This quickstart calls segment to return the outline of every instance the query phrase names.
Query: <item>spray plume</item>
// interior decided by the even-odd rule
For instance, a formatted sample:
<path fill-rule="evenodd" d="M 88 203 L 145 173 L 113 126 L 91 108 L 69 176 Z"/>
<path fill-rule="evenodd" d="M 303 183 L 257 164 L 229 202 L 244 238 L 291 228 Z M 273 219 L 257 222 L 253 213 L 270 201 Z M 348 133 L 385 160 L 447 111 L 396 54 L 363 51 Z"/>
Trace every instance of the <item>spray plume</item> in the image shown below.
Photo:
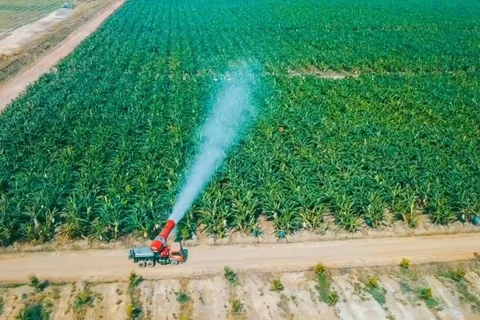
<path fill-rule="evenodd" d="M 248 66 L 244 65 L 227 72 L 223 78 L 210 114 L 202 127 L 201 138 L 196 155 L 187 174 L 183 187 L 177 198 L 170 217 L 176 223 L 181 220 L 223 162 L 232 146 L 240 140 L 248 127 L 253 123 L 255 112 L 252 95 L 255 84 L 254 72 Z"/>

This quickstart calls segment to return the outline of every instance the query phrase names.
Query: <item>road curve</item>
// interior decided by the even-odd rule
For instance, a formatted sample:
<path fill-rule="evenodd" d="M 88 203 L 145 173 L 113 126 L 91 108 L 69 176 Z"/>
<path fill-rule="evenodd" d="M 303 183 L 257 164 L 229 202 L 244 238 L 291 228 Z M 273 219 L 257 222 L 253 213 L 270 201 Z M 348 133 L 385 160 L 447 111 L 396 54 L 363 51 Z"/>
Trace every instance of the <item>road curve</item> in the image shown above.
<path fill-rule="evenodd" d="M 200 246 L 187 248 L 189 257 L 187 263 L 177 266 L 159 266 L 141 269 L 127 258 L 128 250 L 97 250 L 4 254 L 0 255 L 0 282 L 26 282 L 29 275 L 34 274 L 40 278 L 58 281 L 73 281 L 80 280 L 103 281 L 125 280 L 130 272 L 134 271 L 149 279 L 159 279 L 167 277 L 192 277 L 216 274 L 222 271 L 224 266 L 229 266 L 239 271 L 294 271 L 307 270 L 320 261 L 329 267 L 350 267 L 398 264 L 403 257 L 407 257 L 414 263 L 464 260 L 473 258 L 475 252 L 480 252 L 480 233 L 468 234 L 375 239 L 346 240 L 289 244 L 213 246 Z"/>

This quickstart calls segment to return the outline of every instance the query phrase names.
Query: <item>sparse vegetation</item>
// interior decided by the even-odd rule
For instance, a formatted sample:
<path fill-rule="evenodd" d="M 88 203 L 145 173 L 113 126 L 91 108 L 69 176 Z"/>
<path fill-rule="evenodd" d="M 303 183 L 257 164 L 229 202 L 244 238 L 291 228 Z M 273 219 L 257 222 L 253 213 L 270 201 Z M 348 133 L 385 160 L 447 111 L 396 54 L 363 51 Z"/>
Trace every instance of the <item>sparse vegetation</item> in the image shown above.
<path fill-rule="evenodd" d="M 239 280 L 237 274 L 228 266 L 224 268 L 224 276 L 231 285 L 237 285 L 239 284 Z"/>
<path fill-rule="evenodd" d="M 456 282 L 460 282 L 460 281 L 464 280 L 465 274 L 466 276 L 466 271 L 462 269 L 453 269 L 441 272 L 440 271 L 440 275 L 450 279 Z"/>
<path fill-rule="evenodd" d="M 408 293 L 412 291 L 412 290 L 409 284 L 403 281 L 401 281 L 400 284 L 400 288 L 402 293 Z"/>
<path fill-rule="evenodd" d="M 386 302 L 386 296 L 385 298 L 386 291 L 385 289 L 381 287 L 378 277 L 376 275 L 368 278 L 365 284 L 367 289 L 367 290 L 370 294 L 379 304 L 383 306 Z"/>
<path fill-rule="evenodd" d="M 181 303 L 179 304 L 184 304 L 190 301 L 190 297 L 187 293 L 182 291 L 177 291 L 179 292 L 175 292 L 177 302 Z"/>
<path fill-rule="evenodd" d="M 79 292 L 75 297 L 74 303 L 73 305 L 74 309 L 79 310 L 92 306 L 95 300 L 95 296 L 91 290 L 87 287 L 86 288 Z"/>
<path fill-rule="evenodd" d="M 339 295 L 337 291 L 333 290 L 334 291 L 330 291 L 328 295 L 328 302 L 327 300 L 328 305 L 334 305 L 338 302 L 339 298 Z"/>
<path fill-rule="evenodd" d="M 321 263 L 319 263 L 315 265 L 314 270 L 314 271 L 317 276 L 326 272 L 326 267 Z"/>
<path fill-rule="evenodd" d="M 376 276 L 369 277 L 367 280 L 366 284 L 368 288 L 374 289 L 378 289 L 380 286 L 378 276 L 374 275 Z"/>
<path fill-rule="evenodd" d="M 128 319 L 136 319 L 141 313 L 141 309 L 138 308 L 138 307 L 131 303 L 129 303 L 126 308 L 126 312 Z"/>
<path fill-rule="evenodd" d="M 49 314 L 42 304 L 43 303 L 36 303 L 29 304 L 14 318 L 17 320 L 48 320 L 50 319 Z"/>
<path fill-rule="evenodd" d="M 4 301 L 3 297 L 0 297 L 0 314 L 1 316 L 4 310 Z"/>
<path fill-rule="evenodd" d="M 396 319 L 395 315 L 390 312 L 388 312 L 387 316 L 387 320 L 396 320 Z"/>
<path fill-rule="evenodd" d="M 317 281 L 316 288 L 319 294 L 320 301 L 321 301 L 329 305 L 333 305 L 337 303 L 339 298 L 338 292 L 331 290 L 331 277 L 329 272 L 323 264 L 319 263 L 314 267 L 314 271 L 317 277 Z"/>
<path fill-rule="evenodd" d="M 142 276 L 135 273 L 136 272 L 131 272 L 128 279 L 128 287 L 127 291 L 130 298 L 130 303 L 127 305 L 126 310 L 127 317 L 131 320 L 136 319 L 140 319 L 142 315 L 142 304 L 140 298 L 140 292 L 138 287 L 143 280 Z M 119 291 L 117 288 L 117 294 Z"/>
<path fill-rule="evenodd" d="M 280 299 L 277 304 L 277 307 L 285 314 L 287 319 L 289 319 L 290 311 L 289 304 L 289 300 L 288 298 L 284 293 L 280 294 Z"/>
<path fill-rule="evenodd" d="M 236 298 L 232 300 L 231 307 L 232 313 L 237 315 L 243 313 L 244 309 L 244 305 L 240 299 Z"/>
<path fill-rule="evenodd" d="M 188 286 L 189 281 L 185 278 L 182 278 L 179 280 L 180 284 L 180 290 L 177 292 L 175 292 L 177 302 L 180 303 L 180 311 L 179 320 L 189 320 L 193 318 L 193 300 L 189 293 L 188 289 L 189 285 Z"/>
<path fill-rule="evenodd" d="M 437 307 L 439 303 L 438 302 L 433 296 L 432 291 L 432 289 L 428 287 L 424 287 L 419 289 L 419 297 L 423 300 L 424 300 L 426 304 L 429 308 L 433 308 Z"/>
<path fill-rule="evenodd" d="M 40 292 L 44 290 L 48 285 L 49 284 L 48 280 L 44 281 L 40 281 L 35 275 L 30 275 L 29 278 L 29 284 L 34 288 L 35 292 Z"/>
<path fill-rule="evenodd" d="M 67 9 L 73 9 L 75 6 L 73 2 L 65 2 L 63 3 L 62 3 L 61 7 Z"/>
<path fill-rule="evenodd" d="M 273 279 L 271 283 L 271 287 L 270 288 L 271 291 L 280 292 L 284 290 L 284 286 L 281 280 L 279 279 Z"/>
<path fill-rule="evenodd" d="M 131 272 L 129 278 L 129 289 L 133 289 L 137 288 L 139 284 L 143 281 L 143 277 L 142 276 L 135 273 L 136 272 Z"/>
<path fill-rule="evenodd" d="M 461 268 L 456 268 L 450 269 L 440 271 L 440 276 L 452 280 L 456 287 L 458 292 L 464 301 L 470 304 L 473 310 L 479 314 L 480 314 L 480 300 L 476 294 L 472 293 L 467 282 L 465 278 L 466 274 L 465 270 Z"/>
<path fill-rule="evenodd" d="M 400 263 L 400 267 L 404 269 L 409 269 L 410 267 L 411 262 L 410 260 L 406 258 L 402 258 L 401 262 Z"/>
<path fill-rule="evenodd" d="M 82 306 L 79 311 L 72 303 L 70 311 L 65 312 L 80 320 L 79 314 L 83 313 L 85 320 L 88 304 L 95 309 L 88 311 L 104 313 L 101 308 L 111 306 L 119 311 L 118 319 L 126 313 L 129 319 L 149 319 L 154 317 L 156 308 L 160 307 L 158 299 L 150 295 L 160 286 L 166 297 L 160 304 L 172 304 L 175 309 L 173 319 L 186 320 L 199 318 L 194 307 L 196 302 L 203 309 L 202 305 L 212 303 L 204 298 L 221 300 L 216 303 L 228 319 L 268 318 L 261 315 L 255 307 L 248 308 L 245 300 L 252 296 L 261 301 L 252 301 L 256 304 L 265 304 L 267 310 L 275 309 L 287 319 L 301 317 L 306 309 L 312 307 L 308 314 L 320 309 L 325 310 L 326 306 L 321 307 L 309 305 L 321 303 L 312 281 L 317 281 L 317 289 L 326 288 L 318 293 L 323 294 L 322 301 L 331 307 L 328 310 L 338 312 L 338 317 L 343 317 L 342 309 L 358 302 L 345 300 L 339 291 L 333 290 L 333 280 L 338 281 L 338 285 L 348 296 L 353 295 L 360 297 L 361 301 L 376 300 L 386 313 L 388 319 L 394 319 L 393 314 L 399 313 L 402 308 L 412 308 L 419 317 L 428 318 L 424 305 L 436 311 L 442 310 L 444 298 L 445 306 L 450 305 L 448 294 L 442 297 L 441 301 L 434 293 L 450 290 L 452 295 L 460 297 L 462 304 L 455 304 L 454 310 L 459 314 L 479 316 L 480 301 L 476 295 L 476 282 L 480 278 L 479 263 L 473 260 L 468 262 L 419 264 L 407 272 L 397 267 L 383 267 L 352 269 L 329 269 L 320 264 L 312 268 L 309 272 L 276 274 L 272 277 L 267 274 L 252 274 L 250 278 L 246 278 L 245 286 L 239 287 L 230 286 L 217 277 L 209 278 L 207 287 L 196 277 L 191 284 L 188 278 L 148 281 L 143 286 L 136 276 L 130 277 L 132 285 L 122 284 L 122 289 L 128 287 L 133 290 L 133 303 L 118 294 L 120 285 L 113 283 L 109 290 L 102 285 L 86 283 L 85 290 L 76 295 L 84 283 L 64 284 L 74 289 L 74 294 L 69 297 L 59 296 L 58 292 L 68 292 L 67 288 L 51 282 L 49 290 L 25 295 L 25 301 L 16 300 L 8 290 L 18 291 L 18 300 L 25 289 L 32 292 L 30 288 L 8 289 L 0 288 L 0 297 L 4 297 L 5 307 L 7 311 L 7 318 L 13 318 L 10 307 L 15 303 L 30 305 L 30 310 L 23 310 L 25 314 L 37 312 L 40 306 L 47 315 L 59 301 L 53 298 L 66 299 Z M 99 304 L 96 291 L 111 292 L 107 305 Z M 442 281 L 443 287 L 438 284 L 431 288 L 427 286 L 433 276 Z M 384 297 L 387 289 L 393 294 L 388 307 Z M 141 296 L 148 299 L 144 307 L 140 301 L 140 289 L 146 294 Z M 284 287 L 282 291 L 267 292 L 270 287 Z M 298 284 L 293 286 L 276 281 L 274 286 L 274 280 L 280 280 Z M 341 307 L 333 307 L 343 299 Z M 411 277 L 409 273 L 417 273 L 416 277 Z M 398 283 L 400 290 L 395 288 Z M 5 297 L 10 297 L 6 302 Z"/>
<path fill-rule="evenodd" d="M 55 285 L 52 289 L 52 297 L 55 301 L 56 300 L 60 298 L 60 288 L 57 286 L 59 285 Z"/>

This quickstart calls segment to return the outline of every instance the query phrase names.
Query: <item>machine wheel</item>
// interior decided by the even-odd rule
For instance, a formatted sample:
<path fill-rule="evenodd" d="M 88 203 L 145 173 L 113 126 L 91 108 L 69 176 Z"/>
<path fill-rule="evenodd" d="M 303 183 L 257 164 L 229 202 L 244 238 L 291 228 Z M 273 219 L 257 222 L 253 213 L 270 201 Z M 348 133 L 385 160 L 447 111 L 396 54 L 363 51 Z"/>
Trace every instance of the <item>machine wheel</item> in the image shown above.
<path fill-rule="evenodd" d="M 139 267 L 144 268 L 146 266 L 146 262 L 145 261 L 141 261 L 138 263 Z"/>
<path fill-rule="evenodd" d="M 155 261 L 149 260 L 148 260 L 146 265 L 148 266 L 146 267 L 150 267 L 150 268 L 155 266 Z"/>
<path fill-rule="evenodd" d="M 177 260 L 171 260 L 171 264 L 174 265 L 178 265 L 179 263 L 179 261 Z"/>

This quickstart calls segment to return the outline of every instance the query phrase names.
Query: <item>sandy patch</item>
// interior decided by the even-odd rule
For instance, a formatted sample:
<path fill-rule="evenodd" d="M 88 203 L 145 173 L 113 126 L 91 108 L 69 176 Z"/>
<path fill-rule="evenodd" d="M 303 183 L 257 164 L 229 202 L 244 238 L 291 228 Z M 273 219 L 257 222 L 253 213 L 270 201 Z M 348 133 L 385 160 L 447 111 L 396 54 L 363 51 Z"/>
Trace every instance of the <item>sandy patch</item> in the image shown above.
<path fill-rule="evenodd" d="M 437 298 L 441 304 L 442 307 L 437 312 L 438 317 L 443 320 L 464 320 L 465 318 L 460 310 L 461 308 L 459 297 L 455 295 L 454 296 L 452 288 L 448 288 L 441 282 L 436 278 L 432 276 L 428 276 L 424 278 L 428 285 L 432 290 L 433 296 Z"/>
<path fill-rule="evenodd" d="M 193 297 L 193 308 L 198 319 L 226 319 L 228 310 L 225 306 L 229 307 L 229 291 L 226 282 L 222 276 L 218 276 L 208 279 L 193 279 L 189 281 L 188 288 L 189 292 L 191 292 Z"/>
<path fill-rule="evenodd" d="M 386 299 L 385 308 L 389 310 L 392 315 L 397 319 L 431 319 L 436 317 L 430 312 L 430 310 L 423 305 L 418 305 L 411 302 L 416 300 L 409 297 L 410 293 L 406 292 L 402 292 L 402 289 L 400 283 L 389 277 L 385 276 L 380 278 L 383 287 L 386 291 L 385 295 Z"/>
<path fill-rule="evenodd" d="M 144 281 L 140 284 L 141 300 L 143 303 L 145 319 L 160 319 L 171 320 L 178 319 L 180 305 L 176 300 L 175 292 L 180 291 L 180 282 L 177 280 L 164 280 L 160 281 Z"/>
<path fill-rule="evenodd" d="M 333 280 L 339 290 L 340 298 L 337 306 L 339 310 L 340 319 L 363 319 L 367 320 L 382 319 L 387 319 L 387 314 L 380 304 L 375 301 L 372 296 L 362 294 L 362 296 L 357 294 L 353 284 L 356 280 L 348 275 L 333 277 Z"/>
<path fill-rule="evenodd" d="M 287 313 L 279 307 L 280 301 L 281 293 L 274 292 L 270 291 L 270 280 L 274 279 L 264 275 L 265 276 L 261 277 L 252 273 L 248 278 L 242 280 L 242 286 L 244 289 L 243 294 L 240 298 L 244 303 L 247 309 L 247 313 L 251 318 L 258 319 L 283 319 L 286 317 Z"/>
<path fill-rule="evenodd" d="M 27 296 L 33 293 L 33 289 L 29 286 L 20 286 L 20 287 L 9 289 L 2 289 L 0 296 L 3 297 L 3 304 L 4 302 L 3 312 L 0 316 L 0 320 L 7 319 L 13 319 L 19 312 L 19 311 L 23 309 L 25 305 L 23 297 Z"/>
<path fill-rule="evenodd" d="M 0 54 L 8 55 L 12 53 L 19 48 L 26 42 L 47 29 L 53 25 L 69 17 L 73 13 L 73 9 L 62 8 L 57 10 L 42 18 L 34 22 L 13 30 L 11 34 L 0 40 Z"/>
<path fill-rule="evenodd" d="M 320 297 L 318 291 L 316 287 L 318 283 L 315 281 L 308 281 L 306 285 L 306 289 L 310 297 L 311 301 L 315 304 L 315 308 L 317 309 L 321 319 L 340 319 L 338 315 L 338 308 L 335 306 L 328 306 L 325 302 L 320 301 Z M 305 301 L 305 303 L 308 303 L 308 299 L 305 292 L 301 291 L 300 295 Z M 337 290 L 337 288 L 335 287 L 332 289 Z"/>
<path fill-rule="evenodd" d="M 480 319 L 475 310 L 471 310 L 469 302 L 462 300 L 462 294 L 451 280 L 436 277 L 438 270 L 434 268 L 422 268 L 409 275 L 399 273 L 399 268 L 363 269 L 332 270 L 333 280 L 331 288 L 339 293 L 339 300 L 335 306 L 329 306 L 319 300 L 316 281 L 311 272 L 261 273 L 237 273 L 241 284 L 232 287 L 224 278 L 222 273 L 207 277 L 155 280 L 145 280 L 139 285 L 140 301 L 143 307 L 142 319 L 228 319 L 232 320 L 255 319 L 303 319 L 389 319 L 444 319 L 467 320 Z M 89 287 L 95 295 L 95 303 L 86 310 L 85 319 L 127 319 L 126 305 L 130 302 L 127 289 L 127 281 L 110 283 L 90 283 Z M 38 293 L 54 300 L 51 319 L 76 319 L 73 305 L 76 294 L 84 288 L 86 283 L 81 281 L 75 283 L 60 285 L 53 285 L 47 288 L 44 293 Z M 23 285 L 15 288 L 0 288 L 0 296 L 5 300 L 4 311 L 0 319 L 13 319 L 24 306 L 33 290 L 30 286 Z M 379 274 L 379 285 L 385 289 L 385 303 L 378 303 L 366 289 L 363 283 L 372 274 Z M 419 299 L 417 291 L 420 287 L 428 287 L 432 289 L 433 296 L 440 303 L 436 310 L 429 309 L 423 300 Z M 469 272 L 465 278 L 469 291 L 473 294 L 478 294 L 478 265 L 472 263 L 473 271 Z M 238 299 L 243 305 L 243 313 L 238 316 L 232 315 L 232 299 Z M 280 292 L 270 291 L 271 283 L 274 278 L 280 279 L 284 287 Z M 190 299 L 187 304 L 180 304 L 175 293 L 183 290 Z"/>
<path fill-rule="evenodd" d="M 288 307 L 293 319 L 340 319 L 335 313 L 335 308 L 330 306 L 319 300 L 319 296 L 316 287 L 316 281 L 311 280 L 306 277 L 305 273 L 286 273 L 282 275 L 281 280 L 285 287 L 283 294 L 288 298 Z"/>
<path fill-rule="evenodd" d="M 61 287 L 57 287 L 59 291 L 59 299 L 57 299 L 52 310 L 51 315 L 51 319 L 63 319 L 67 320 L 74 319 L 73 314 L 68 312 L 71 310 L 71 306 L 73 302 L 72 290 L 74 290 L 73 284 L 67 284 Z"/>
<path fill-rule="evenodd" d="M 466 280 L 468 281 L 471 291 L 479 296 L 480 296 L 480 270 L 475 271 L 477 272 L 468 272 L 465 277 Z"/>
<path fill-rule="evenodd" d="M 95 301 L 95 315 L 97 318 L 108 319 L 119 319 L 117 320 L 127 319 L 126 308 L 127 303 L 127 299 L 126 294 L 127 288 L 126 284 L 122 283 L 108 283 L 106 284 L 101 284 L 97 285 L 92 288 L 93 291 L 100 294 L 102 298 Z"/>

